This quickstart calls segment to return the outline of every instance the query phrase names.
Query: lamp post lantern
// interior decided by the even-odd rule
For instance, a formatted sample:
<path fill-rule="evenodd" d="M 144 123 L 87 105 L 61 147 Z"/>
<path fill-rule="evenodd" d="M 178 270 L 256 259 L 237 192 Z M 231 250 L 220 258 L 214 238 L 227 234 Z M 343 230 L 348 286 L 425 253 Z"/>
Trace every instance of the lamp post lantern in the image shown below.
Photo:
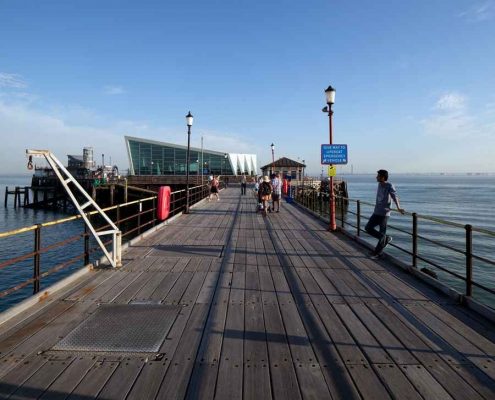
<path fill-rule="evenodd" d="M 335 101 L 335 89 L 330 85 L 325 91 L 327 106 L 321 111 L 327 112 L 329 119 L 329 144 L 333 144 L 333 113 L 332 106 Z M 329 215 L 330 219 L 329 226 L 329 230 L 333 231 L 336 230 L 335 207 L 334 184 L 334 180 L 333 176 L 330 176 L 329 187 L 329 194 L 330 198 L 329 205 Z"/>
<path fill-rule="evenodd" d="M 272 167 L 271 174 L 275 173 L 274 172 L 274 149 L 275 147 L 273 143 L 271 144 L 272 160 Z"/>
<path fill-rule="evenodd" d="M 186 121 L 188 129 L 188 143 L 187 147 L 186 164 L 186 202 L 185 213 L 188 214 L 189 212 L 189 171 L 190 167 L 189 163 L 190 155 L 190 142 L 191 128 L 193 124 L 193 116 L 190 111 L 189 112 L 186 116 Z"/>

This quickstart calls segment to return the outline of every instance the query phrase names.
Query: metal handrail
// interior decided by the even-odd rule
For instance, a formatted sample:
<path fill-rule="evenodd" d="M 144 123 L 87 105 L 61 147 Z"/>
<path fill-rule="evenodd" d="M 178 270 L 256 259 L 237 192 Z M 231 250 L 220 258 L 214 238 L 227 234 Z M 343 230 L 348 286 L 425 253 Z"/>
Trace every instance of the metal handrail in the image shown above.
<path fill-rule="evenodd" d="M 84 232 L 45 246 L 41 247 L 41 235 L 42 229 L 82 219 L 81 215 L 77 215 L 4 232 L 0 232 L 0 239 L 11 237 L 24 233 L 34 231 L 34 250 L 10 259 L 0 262 L 0 271 L 4 268 L 33 257 L 33 277 L 12 287 L 0 291 L 0 299 L 33 283 L 33 294 L 39 292 L 41 279 L 46 277 L 67 267 L 84 258 L 84 264 L 88 264 L 90 255 L 101 250 L 98 246 L 90 247 L 90 235 L 84 223 Z M 113 211 L 112 220 L 122 231 L 122 237 L 130 238 L 156 225 L 157 195 L 132 201 L 102 209 L 106 212 Z M 83 252 L 41 273 L 41 255 L 56 248 L 81 239 L 83 239 L 84 247 Z M 185 209 L 185 190 L 179 190 L 171 193 L 170 212 L 169 216 L 174 216 Z M 199 201 L 208 195 L 207 185 L 200 185 L 189 188 L 189 200 L 191 205 Z M 123 209 L 131 210 L 133 206 L 139 206 L 136 213 L 131 211 L 129 216 L 120 217 Z M 109 224 L 105 223 L 96 228 L 96 233 L 108 229 Z M 92 211 L 84 214 L 89 218 L 98 212 Z M 106 246 L 112 243 L 112 239 L 103 243 Z"/>
<path fill-rule="evenodd" d="M 389 245 L 412 257 L 412 264 L 413 268 L 417 268 L 418 259 L 419 260 L 452 276 L 465 282 L 465 295 L 469 297 L 472 293 L 473 286 L 481 289 L 491 294 L 495 294 L 495 289 L 482 284 L 473 280 L 473 260 L 477 260 L 482 262 L 491 266 L 495 266 L 495 261 L 479 255 L 473 254 L 472 236 L 473 232 L 484 234 L 495 238 L 495 232 L 486 229 L 475 227 L 441 219 L 433 216 L 407 212 L 403 214 L 412 217 L 412 231 L 405 230 L 389 224 L 388 228 L 393 229 L 411 237 L 412 241 L 412 251 L 399 246 L 396 243 Z M 418 239 L 426 241 L 430 243 L 461 255 L 465 257 L 465 276 L 459 273 L 451 270 L 419 254 L 418 249 Z M 431 222 L 442 225 L 464 230 L 465 234 L 465 248 L 461 249 L 434 239 L 418 234 L 418 222 L 421 220 Z M 361 206 L 364 205 L 374 207 L 375 204 L 361 200 L 335 195 L 336 199 L 340 199 L 339 205 L 341 210 L 340 214 L 341 226 L 343 230 L 347 226 L 356 229 L 356 236 L 360 236 L 365 230 L 361 228 Z M 304 188 L 301 195 L 297 190 L 293 195 L 294 200 L 303 206 L 315 212 L 317 208 L 324 210 L 322 192 L 318 192 L 314 197 L 320 199 L 320 204 L 316 205 L 314 201 L 312 203 L 308 194 L 304 197 Z M 350 210 L 344 203 L 350 204 L 352 202 L 356 202 L 356 211 Z M 351 215 L 356 217 L 355 224 L 347 218 L 345 218 L 346 215 Z M 396 209 L 391 212 L 398 212 Z"/>

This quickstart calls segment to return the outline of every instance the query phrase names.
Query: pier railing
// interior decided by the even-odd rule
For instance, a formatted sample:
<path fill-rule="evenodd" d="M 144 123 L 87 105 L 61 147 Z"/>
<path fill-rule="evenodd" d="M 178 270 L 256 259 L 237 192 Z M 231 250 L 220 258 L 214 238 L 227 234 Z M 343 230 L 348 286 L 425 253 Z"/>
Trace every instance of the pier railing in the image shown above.
<path fill-rule="evenodd" d="M 395 211 L 392 223 L 387 224 L 387 232 L 393 232 L 394 240 L 389 246 L 388 252 L 413 268 L 418 269 L 454 288 L 468 298 L 472 297 L 495 309 L 495 275 L 494 271 L 495 261 L 488 256 L 492 253 L 493 245 L 486 244 L 495 239 L 495 232 L 489 230 L 417 213 L 406 212 L 402 215 Z M 375 204 L 342 196 L 336 196 L 336 219 L 340 228 L 374 245 L 377 241 L 364 230 L 368 218 L 372 213 Z M 314 185 L 309 187 L 298 187 L 293 190 L 294 201 L 324 218 L 329 218 L 329 193 L 321 193 Z"/>
<path fill-rule="evenodd" d="M 33 295 L 41 290 L 41 283 L 49 277 L 63 270 L 70 271 L 90 263 L 92 259 L 99 258 L 101 251 L 92 238 L 80 215 L 76 215 L 54 221 L 47 222 L 5 232 L 0 232 L 0 244 L 2 248 L 9 250 L 9 257 L 3 256 L 0 260 L 0 282 L 4 282 L 0 290 L 0 310 L 10 303 L 6 298 L 13 295 L 20 298 L 30 296 L 26 290 L 31 284 Z M 156 225 L 157 196 L 145 198 L 125 203 L 103 209 L 110 218 L 122 232 L 122 239 L 124 243 Z M 169 218 L 184 211 L 186 190 L 179 190 L 171 193 Z M 189 188 L 189 204 L 192 205 L 208 196 L 208 185 L 202 185 Z M 109 225 L 94 211 L 86 214 L 98 231 L 104 231 Z M 111 246 L 113 240 L 109 239 L 104 245 Z M 15 284 L 8 286 L 5 282 L 14 282 Z M 48 280 L 53 283 L 56 277 L 52 277 Z M 34 249 L 28 252 L 28 248 Z"/>

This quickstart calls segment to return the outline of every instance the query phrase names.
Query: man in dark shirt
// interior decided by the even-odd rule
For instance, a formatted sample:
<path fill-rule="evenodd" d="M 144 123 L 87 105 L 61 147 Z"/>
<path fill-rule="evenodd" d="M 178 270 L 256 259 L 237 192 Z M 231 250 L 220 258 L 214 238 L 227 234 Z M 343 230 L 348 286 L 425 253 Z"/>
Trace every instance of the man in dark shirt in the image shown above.
<path fill-rule="evenodd" d="M 378 183 L 375 208 L 373 213 L 365 227 L 366 232 L 379 240 L 374 251 L 373 250 L 372 257 L 375 258 L 380 257 L 384 249 L 392 240 L 391 236 L 386 235 L 387 222 L 391 212 L 391 202 L 393 200 L 397 207 L 397 211 L 404 215 L 405 210 L 400 207 L 399 199 L 393 185 L 388 182 L 388 171 L 384 170 L 379 170 L 377 173 L 376 179 Z M 379 226 L 379 231 L 374 228 Z"/>

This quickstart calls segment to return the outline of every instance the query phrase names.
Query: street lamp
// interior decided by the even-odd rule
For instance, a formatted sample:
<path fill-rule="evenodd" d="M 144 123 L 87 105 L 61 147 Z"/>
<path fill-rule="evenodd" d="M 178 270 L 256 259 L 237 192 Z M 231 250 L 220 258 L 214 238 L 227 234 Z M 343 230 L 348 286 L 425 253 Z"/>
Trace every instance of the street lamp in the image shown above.
<path fill-rule="evenodd" d="M 304 186 L 305 184 L 304 179 L 304 175 L 305 169 L 304 171 L 305 165 L 305 161 L 303 158 L 302 162 L 303 166 L 302 167 L 302 189 L 303 205 L 304 203 Z"/>
<path fill-rule="evenodd" d="M 193 124 L 193 115 L 189 112 L 186 116 L 186 121 L 188 128 L 188 143 L 187 147 L 186 164 L 186 202 L 185 213 L 188 214 L 189 212 L 189 172 L 190 164 L 189 166 L 190 150 L 190 143 L 191 127 Z"/>
<path fill-rule="evenodd" d="M 226 169 L 227 157 L 228 157 L 227 153 L 224 153 L 224 160 L 223 167 L 224 171 L 223 169 L 223 174 L 226 175 Z"/>
<path fill-rule="evenodd" d="M 333 130 L 332 119 L 333 115 L 332 106 L 335 101 L 335 89 L 330 85 L 325 91 L 327 106 L 321 110 L 328 113 L 329 121 L 329 145 L 333 144 Z M 335 207 L 334 185 L 334 181 L 333 176 L 330 176 L 329 187 L 329 193 L 330 197 L 329 206 L 329 215 L 330 219 L 329 226 L 329 230 L 333 231 L 336 230 Z"/>
<path fill-rule="evenodd" d="M 275 147 L 273 143 L 271 144 L 272 160 L 272 169 L 271 173 L 274 173 L 274 149 Z"/>

